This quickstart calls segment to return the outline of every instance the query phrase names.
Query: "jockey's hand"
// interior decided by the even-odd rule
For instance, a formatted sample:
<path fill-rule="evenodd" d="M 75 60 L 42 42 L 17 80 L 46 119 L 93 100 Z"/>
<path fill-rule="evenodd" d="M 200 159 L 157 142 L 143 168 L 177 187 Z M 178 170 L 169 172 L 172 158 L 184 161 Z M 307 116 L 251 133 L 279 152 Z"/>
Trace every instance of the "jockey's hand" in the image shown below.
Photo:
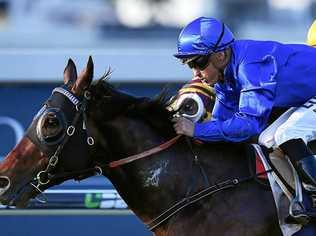
<path fill-rule="evenodd" d="M 174 117 L 172 120 L 172 122 L 174 122 L 173 126 L 177 134 L 185 135 L 191 137 L 193 137 L 195 125 L 194 124 L 192 121 L 186 118 L 182 117 Z"/>

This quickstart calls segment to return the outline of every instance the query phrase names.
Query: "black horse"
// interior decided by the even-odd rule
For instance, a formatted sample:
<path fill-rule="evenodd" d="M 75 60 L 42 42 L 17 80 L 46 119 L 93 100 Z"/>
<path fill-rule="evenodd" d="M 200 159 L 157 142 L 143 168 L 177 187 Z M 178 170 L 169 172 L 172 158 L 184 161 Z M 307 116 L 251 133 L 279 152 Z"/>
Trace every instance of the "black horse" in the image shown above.
<path fill-rule="evenodd" d="M 245 149 L 243 144 L 224 143 L 200 144 L 192 142 L 184 137 L 177 137 L 170 121 L 171 113 L 165 109 L 164 95 L 154 100 L 134 97 L 114 89 L 106 80 L 108 75 L 92 84 L 93 70 L 93 63 L 91 57 L 85 70 L 77 77 L 76 66 L 70 59 L 64 73 L 64 86 L 55 89 L 39 113 L 35 117 L 24 138 L 7 156 L 0 166 L 0 201 L 4 204 L 13 204 L 19 207 L 25 206 L 28 200 L 51 186 L 72 178 L 81 179 L 99 173 L 109 178 L 129 207 L 156 235 L 179 235 L 184 236 L 201 235 L 281 235 L 274 203 L 271 192 L 261 186 L 251 178 Z"/>

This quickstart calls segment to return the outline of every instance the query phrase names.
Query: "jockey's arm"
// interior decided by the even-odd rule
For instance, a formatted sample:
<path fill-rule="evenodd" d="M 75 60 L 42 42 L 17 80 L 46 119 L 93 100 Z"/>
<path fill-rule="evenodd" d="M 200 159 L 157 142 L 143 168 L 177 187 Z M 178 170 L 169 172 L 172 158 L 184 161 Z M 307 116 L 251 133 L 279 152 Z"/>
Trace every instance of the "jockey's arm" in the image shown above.
<path fill-rule="evenodd" d="M 239 98 L 226 95 L 230 92 L 219 86 L 216 87 L 217 100 L 213 112 L 213 117 L 216 118 L 208 122 L 195 124 L 194 134 L 194 138 L 206 141 L 224 141 L 239 142 L 247 140 L 252 137 L 259 134 L 266 126 L 274 101 L 275 84 L 271 83 L 271 77 L 269 77 L 272 73 L 271 68 L 266 68 L 258 66 L 248 66 L 244 68 L 241 68 L 243 73 L 239 76 L 239 86 L 241 86 Z M 252 75 L 256 75 L 258 77 L 250 76 Z M 265 74 L 267 78 L 263 78 Z M 258 72 L 263 70 L 263 73 Z"/>

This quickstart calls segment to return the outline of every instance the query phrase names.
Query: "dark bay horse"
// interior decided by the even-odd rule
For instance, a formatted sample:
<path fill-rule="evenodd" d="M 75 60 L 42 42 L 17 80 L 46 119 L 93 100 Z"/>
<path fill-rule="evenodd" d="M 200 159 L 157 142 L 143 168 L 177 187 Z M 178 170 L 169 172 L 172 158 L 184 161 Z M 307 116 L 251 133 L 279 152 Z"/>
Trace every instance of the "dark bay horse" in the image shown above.
<path fill-rule="evenodd" d="M 74 62 L 70 59 L 64 71 L 64 85 L 55 89 L 36 116 L 20 143 L 9 153 L 0 165 L 0 201 L 4 204 L 24 207 L 30 199 L 51 186 L 58 184 L 68 179 L 81 179 L 99 173 L 109 178 L 129 207 L 141 220 L 151 228 L 155 235 L 189 235 L 235 235 L 246 236 L 281 235 L 274 203 L 271 192 L 252 180 L 238 183 L 236 179 L 248 178 L 250 174 L 244 146 L 240 144 L 224 143 L 216 143 L 204 145 L 188 142 L 187 138 L 181 137 L 172 144 L 167 142 L 176 136 L 170 121 L 171 113 L 165 109 L 162 96 L 155 100 L 134 97 L 116 90 L 103 78 L 92 84 L 93 64 L 91 57 L 85 69 L 78 77 Z M 162 149 L 138 160 L 120 165 L 118 161 L 136 154 L 142 154 L 154 147 L 158 147 Z M 202 194 L 206 188 L 210 194 Z"/>

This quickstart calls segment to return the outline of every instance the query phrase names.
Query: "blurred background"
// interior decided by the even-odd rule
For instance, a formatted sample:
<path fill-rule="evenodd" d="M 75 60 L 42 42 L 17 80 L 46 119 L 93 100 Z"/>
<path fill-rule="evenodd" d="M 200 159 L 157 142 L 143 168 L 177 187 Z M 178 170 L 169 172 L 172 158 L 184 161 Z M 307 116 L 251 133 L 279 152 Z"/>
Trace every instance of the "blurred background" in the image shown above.
<path fill-rule="evenodd" d="M 141 0 L 0 0 L 0 155 L 0 159 L 4 157 L 20 139 L 36 112 L 55 86 L 62 83 L 63 70 L 69 57 L 74 59 L 78 69 L 82 68 L 91 54 L 95 63 L 95 79 L 101 77 L 110 66 L 113 71 L 111 82 L 121 89 L 138 96 L 155 96 L 165 84 L 170 84 L 174 92 L 184 83 L 191 78 L 191 71 L 179 63 L 171 56 L 176 50 L 177 36 L 184 25 L 198 16 L 214 16 L 224 21 L 240 39 L 245 38 L 286 42 L 304 43 L 309 26 L 316 17 L 316 0 Z M 106 178 L 94 177 L 79 183 L 70 181 L 46 191 L 48 201 L 45 205 L 33 200 L 27 210 L 8 209 L 3 206 L 0 210 L 0 235 L 64 235 L 90 235 L 104 232 L 108 235 L 149 235 L 144 226 L 131 212 Z"/>

